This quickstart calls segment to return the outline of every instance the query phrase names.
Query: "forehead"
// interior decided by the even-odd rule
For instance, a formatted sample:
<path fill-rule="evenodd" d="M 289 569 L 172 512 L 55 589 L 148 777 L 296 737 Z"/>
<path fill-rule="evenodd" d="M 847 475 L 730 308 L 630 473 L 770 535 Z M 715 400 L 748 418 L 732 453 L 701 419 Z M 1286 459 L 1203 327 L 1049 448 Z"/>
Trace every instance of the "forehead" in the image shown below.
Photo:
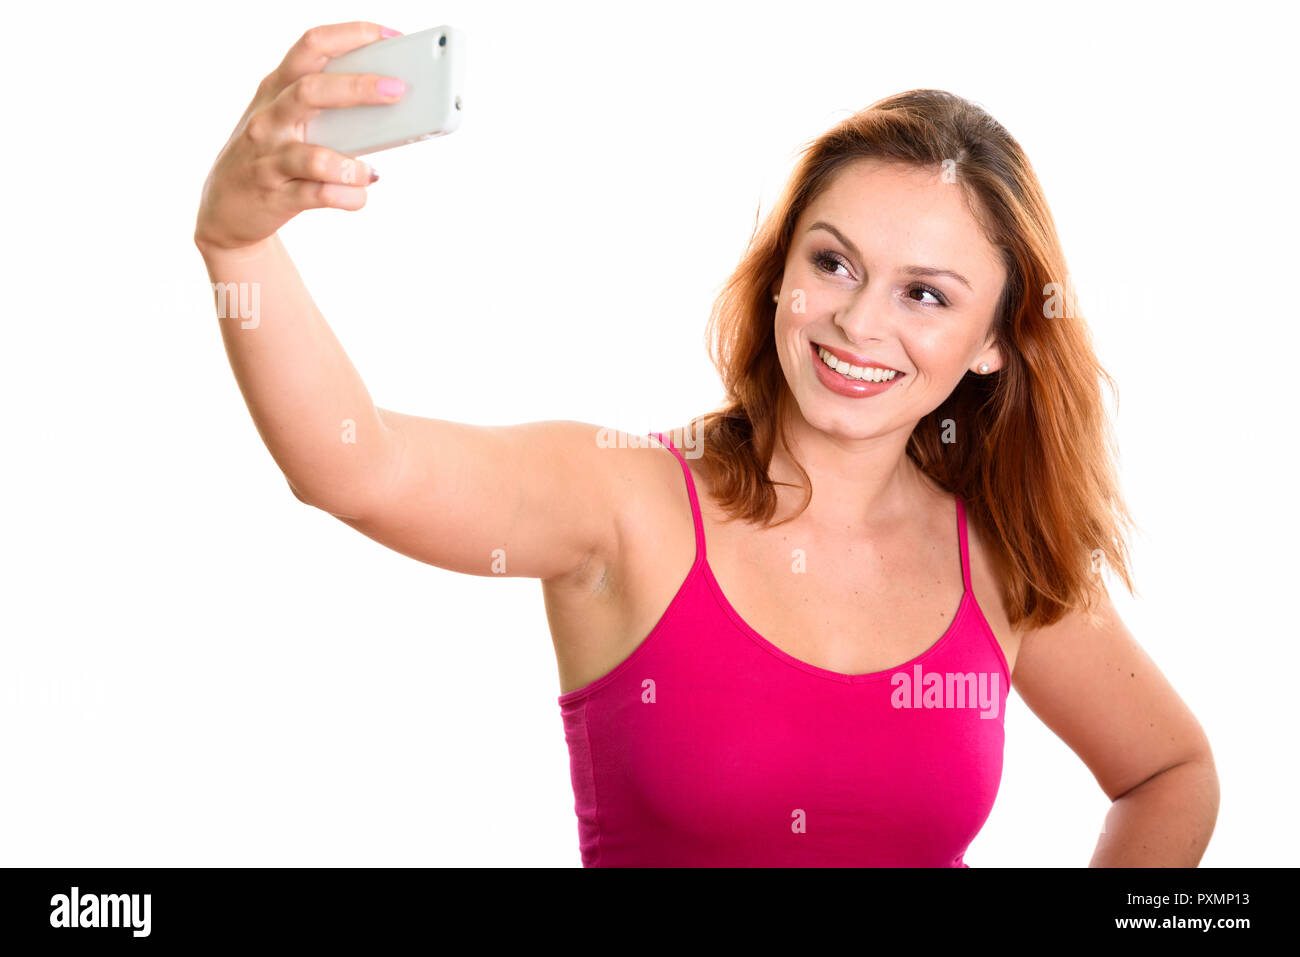
<path fill-rule="evenodd" d="M 952 269 L 970 277 L 974 285 L 977 273 L 991 285 L 1000 285 L 1003 271 L 1002 259 L 971 212 L 965 190 L 958 182 L 946 182 L 939 169 L 930 170 L 898 163 L 870 159 L 856 161 L 838 172 L 827 189 L 798 217 L 796 241 L 818 220 L 829 222 L 860 248 L 869 265 L 915 264 Z M 820 240 L 831 235 L 819 229 L 812 235 Z"/>

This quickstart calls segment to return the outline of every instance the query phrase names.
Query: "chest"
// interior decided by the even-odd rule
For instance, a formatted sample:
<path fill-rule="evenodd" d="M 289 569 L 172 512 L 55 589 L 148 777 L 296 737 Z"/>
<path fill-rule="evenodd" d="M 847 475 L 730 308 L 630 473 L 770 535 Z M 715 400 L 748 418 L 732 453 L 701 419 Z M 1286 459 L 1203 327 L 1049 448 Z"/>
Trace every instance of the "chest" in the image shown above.
<path fill-rule="evenodd" d="M 992 716 L 968 707 L 898 708 L 889 678 L 875 677 L 857 682 L 819 680 L 785 665 L 730 632 L 670 628 L 598 692 L 564 709 L 580 820 L 586 820 L 585 842 L 606 863 L 676 866 L 960 866 L 962 854 L 991 810 L 1001 775 L 1004 738 L 1002 694 Z M 939 653 L 941 667 L 973 659 Z"/>
<path fill-rule="evenodd" d="M 725 603 L 757 636 L 800 661 L 843 674 L 859 675 L 890 669 L 927 651 L 946 633 L 959 611 L 964 595 L 961 558 L 955 523 L 950 536 L 919 534 L 905 540 L 876 543 L 829 538 L 778 527 L 758 532 L 705 518 L 706 561 Z"/>

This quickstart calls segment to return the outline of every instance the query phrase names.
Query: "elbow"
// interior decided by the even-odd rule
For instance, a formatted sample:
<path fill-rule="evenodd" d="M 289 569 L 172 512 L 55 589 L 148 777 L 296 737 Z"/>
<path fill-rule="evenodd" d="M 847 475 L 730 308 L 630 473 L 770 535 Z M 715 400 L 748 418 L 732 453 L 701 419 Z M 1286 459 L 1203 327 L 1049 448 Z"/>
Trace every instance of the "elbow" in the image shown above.
<path fill-rule="evenodd" d="M 1220 804 L 1220 784 L 1212 752 L 1207 744 L 1203 753 L 1193 760 L 1200 772 L 1197 778 L 1199 792 L 1202 797 L 1211 830 L 1216 822 Z"/>
<path fill-rule="evenodd" d="M 1188 768 L 1183 772 L 1187 775 L 1189 796 L 1197 802 L 1209 819 L 1209 825 L 1212 829 L 1218 813 L 1220 800 L 1220 788 L 1216 765 L 1210 741 L 1202 728 L 1198 724 L 1199 740 L 1193 752 L 1183 763 Z"/>
<path fill-rule="evenodd" d="M 298 487 L 286 477 L 286 481 L 295 498 L 302 503 L 325 512 L 342 520 L 361 521 L 364 517 L 356 507 L 340 509 L 336 506 L 329 506 L 323 505 L 306 497 Z"/>
<path fill-rule="evenodd" d="M 1177 802 L 1193 823 L 1190 841 L 1198 863 L 1215 830 L 1220 806 L 1220 785 L 1212 753 L 1207 748 L 1182 766 L 1181 796 Z"/>
<path fill-rule="evenodd" d="M 285 476 L 286 482 L 295 498 L 304 504 L 311 505 L 312 503 L 305 498 L 301 492 L 287 476 Z"/>
<path fill-rule="evenodd" d="M 1150 793 L 1153 789 L 1176 795 L 1176 805 L 1185 812 L 1195 816 L 1207 842 L 1216 824 L 1220 803 L 1220 785 L 1212 752 L 1207 743 L 1204 747 L 1186 758 L 1158 772 L 1136 786 L 1112 799 L 1114 803 L 1130 795 Z"/>
<path fill-rule="evenodd" d="M 1195 745 L 1178 756 L 1168 761 L 1130 786 L 1112 792 L 1107 788 L 1107 797 L 1114 803 L 1157 782 L 1162 788 L 1172 779 L 1176 779 L 1189 798 L 1202 807 L 1211 806 L 1216 816 L 1219 802 L 1219 782 L 1213 754 L 1208 740 L 1202 731 Z"/>

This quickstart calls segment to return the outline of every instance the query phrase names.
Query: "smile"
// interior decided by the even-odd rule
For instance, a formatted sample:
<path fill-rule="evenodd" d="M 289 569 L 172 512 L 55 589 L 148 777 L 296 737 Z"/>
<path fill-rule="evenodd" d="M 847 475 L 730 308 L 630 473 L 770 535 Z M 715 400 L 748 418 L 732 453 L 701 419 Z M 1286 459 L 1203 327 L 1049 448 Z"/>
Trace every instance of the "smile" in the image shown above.
<path fill-rule="evenodd" d="M 848 358 L 838 350 L 833 351 L 827 347 L 810 342 L 811 357 L 815 373 L 820 382 L 831 391 L 843 396 L 857 398 L 876 396 L 890 389 L 894 383 L 904 378 L 906 374 L 870 359 L 849 354 Z M 858 359 L 857 363 L 849 359 Z"/>
<path fill-rule="evenodd" d="M 846 377 L 863 381 L 875 382 L 888 381 L 896 377 L 899 373 L 895 370 L 877 366 L 863 366 L 853 365 L 832 355 L 825 347 L 818 347 L 818 355 L 823 363 Z"/>

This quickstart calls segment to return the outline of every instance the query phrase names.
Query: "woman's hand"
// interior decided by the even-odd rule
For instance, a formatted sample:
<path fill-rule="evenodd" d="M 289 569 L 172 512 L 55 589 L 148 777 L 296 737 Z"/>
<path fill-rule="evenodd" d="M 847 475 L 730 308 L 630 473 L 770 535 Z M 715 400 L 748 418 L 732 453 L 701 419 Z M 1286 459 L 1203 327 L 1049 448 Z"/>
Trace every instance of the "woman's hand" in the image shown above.
<path fill-rule="evenodd" d="M 398 33 L 371 22 L 352 22 L 313 27 L 304 33 L 277 68 L 266 77 L 215 162 L 203 186 L 194 239 L 201 248 L 237 249 L 254 246 L 274 235 L 283 224 L 304 209 L 326 207 L 355 210 L 366 205 L 366 187 L 377 178 L 366 163 L 330 149 L 305 143 L 306 122 L 322 109 L 398 102 L 403 92 L 402 80 L 371 74 L 321 73 L 329 60 L 351 50 Z"/>

